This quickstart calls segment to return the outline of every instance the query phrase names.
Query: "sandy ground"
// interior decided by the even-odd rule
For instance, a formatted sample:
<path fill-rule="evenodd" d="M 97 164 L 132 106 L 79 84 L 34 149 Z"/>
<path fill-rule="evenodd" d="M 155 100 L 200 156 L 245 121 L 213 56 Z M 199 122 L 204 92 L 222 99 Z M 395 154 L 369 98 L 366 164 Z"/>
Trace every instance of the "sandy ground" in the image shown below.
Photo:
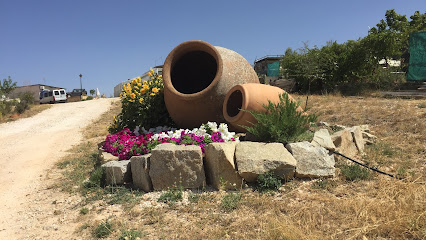
<path fill-rule="evenodd" d="M 110 108 L 112 99 L 100 99 L 96 100 L 53 105 L 51 108 L 33 117 L 3 124 L 0 124 L 0 239 L 69 239 L 75 229 L 70 220 L 74 216 L 68 216 L 62 209 L 70 209 L 78 200 L 78 196 L 67 195 L 58 191 L 49 189 L 49 185 L 46 181 L 46 176 L 55 163 L 66 154 L 68 149 L 82 141 L 81 129 L 89 124 Z"/>

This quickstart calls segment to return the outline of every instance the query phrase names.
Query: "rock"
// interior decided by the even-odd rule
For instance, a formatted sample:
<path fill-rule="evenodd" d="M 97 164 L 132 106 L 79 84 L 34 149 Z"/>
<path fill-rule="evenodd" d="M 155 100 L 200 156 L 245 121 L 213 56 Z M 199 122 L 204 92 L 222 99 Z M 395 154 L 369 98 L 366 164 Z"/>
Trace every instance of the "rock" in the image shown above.
<path fill-rule="evenodd" d="M 333 134 L 331 137 L 336 147 L 336 150 L 340 153 L 346 156 L 350 157 L 354 157 L 358 154 L 358 150 L 353 140 L 353 137 L 350 131 L 346 129 L 344 129 Z"/>
<path fill-rule="evenodd" d="M 286 148 L 290 151 L 297 162 L 296 169 L 296 177 L 303 178 L 309 178 L 332 177 L 335 175 L 335 163 L 334 156 L 328 152 L 325 148 L 320 146 L 316 146 L 306 141 L 302 142 L 286 144 Z"/>
<path fill-rule="evenodd" d="M 363 125 L 360 125 L 359 128 L 360 128 L 362 132 L 370 133 L 369 125 L 365 125 L 367 124 Z"/>
<path fill-rule="evenodd" d="M 184 188 L 200 188 L 205 186 L 205 177 L 203 165 L 203 161 L 201 148 L 197 146 L 191 145 L 186 146 L 182 145 L 177 145 L 170 143 L 165 143 L 157 146 L 151 153 L 149 174 L 151 179 L 154 190 L 165 190 L 173 186 L 181 186 Z"/>
<path fill-rule="evenodd" d="M 224 188 L 224 190 L 231 189 L 241 188 L 242 179 L 236 170 L 234 161 L 234 157 L 236 145 L 236 142 L 230 142 L 226 143 L 214 143 L 208 144 L 205 150 L 205 167 L 207 182 L 215 188 L 217 189 Z"/>
<path fill-rule="evenodd" d="M 287 179 L 293 177 L 296 164 L 297 163 L 295 159 L 281 143 L 269 143 L 247 142 L 241 142 L 236 144 L 236 150 L 235 154 L 237 167 L 240 176 L 248 182 L 255 182 L 259 174 L 260 175 L 272 171 L 277 176 L 283 179 Z"/>
<path fill-rule="evenodd" d="M 130 159 L 133 184 L 136 187 L 146 192 L 148 192 L 152 191 L 152 184 L 151 179 L 149 175 L 150 164 L 150 160 L 151 154 L 144 154 L 146 155 L 138 156 L 132 156 Z"/>
<path fill-rule="evenodd" d="M 366 132 L 362 132 L 362 135 L 365 143 L 368 145 L 374 144 L 376 142 L 377 138 L 376 136 L 370 133 Z"/>
<path fill-rule="evenodd" d="M 315 146 L 321 146 L 329 150 L 334 151 L 336 148 L 327 129 L 320 129 L 314 133 L 314 135 L 313 139 L 311 143 Z"/>
<path fill-rule="evenodd" d="M 105 169 L 106 179 L 106 184 L 109 185 L 120 185 L 129 182 L 131 182 L 132 179 L 130 165 L 130 160 L 123 160 L 119 161 L 110 161 L 106 163 L 101 166 Z"/>
<path fill-rule="evenodd" d="M 322 127 L 322 126 L 325 127 L 330 127 L 329 123 L 322 121 L 321 121 L 317 123 L 317 126 Z"/>
<path fill-rule="evenodd" d="M 100 154 L 99 156 L 99 160 L 103 163 L 105 163 L 111 161 L 119 161 L 119 160 L 118 156 L 115 156 L 110 153 L 106 152 L 103 151 L 103 149 L 102 149 Z"/>
<path fill-rule="evenodd" d="M 365 143 L 363 138 L 361 128 L 359 126 L 355 126 L 351 128 L 350 129 L 351 133 L 353 137 L 355 144 L 359 152 L 362 153 L 364 152 L 364 147 Z"/>

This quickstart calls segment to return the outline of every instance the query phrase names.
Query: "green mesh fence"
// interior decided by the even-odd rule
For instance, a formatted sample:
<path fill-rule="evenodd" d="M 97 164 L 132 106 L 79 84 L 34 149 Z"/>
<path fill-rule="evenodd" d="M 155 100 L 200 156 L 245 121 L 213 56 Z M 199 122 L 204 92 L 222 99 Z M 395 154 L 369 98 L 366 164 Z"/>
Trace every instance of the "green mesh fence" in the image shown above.
<path fill-rule="evenodd" d="M 273 63 L 267 64 L 267 76 L 279 76 L 279 72 L 280 62 L 278 61 Z"/>
<path fill-rule="evenodd" d="M 426 81 L 426 32 L 419 32 L 410 34 L 409 45 L 410 56 L 407 76 L 407 80 L 414 81 Z"/>

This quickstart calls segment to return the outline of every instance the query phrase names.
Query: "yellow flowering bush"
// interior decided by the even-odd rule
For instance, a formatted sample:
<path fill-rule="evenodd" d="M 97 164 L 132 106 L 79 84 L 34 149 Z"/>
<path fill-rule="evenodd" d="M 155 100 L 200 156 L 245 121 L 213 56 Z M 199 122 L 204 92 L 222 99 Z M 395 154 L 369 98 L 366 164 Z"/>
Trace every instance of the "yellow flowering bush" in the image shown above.
<path fill-rule="evenodd" d="M 156 75 L 152 69 L 148 74 L 150 77 L 150 81 L 142 81 L 140 77 L 134 78 L 128 83 L 124 85 L 120 96 L 122 105 L 122 109 L 121 113 L 114 117 L 113 123 L 109 127 L 109 132 L 114 133 L 118 132 L 125 128 L 134 129 L 138 126 L 148 128 L 166 125 L 169 126 L 174 126 L 173 122 L 170 117 L 165 106 L 163 92 L 164 87 L 162 77 L 162 75 Z"/>

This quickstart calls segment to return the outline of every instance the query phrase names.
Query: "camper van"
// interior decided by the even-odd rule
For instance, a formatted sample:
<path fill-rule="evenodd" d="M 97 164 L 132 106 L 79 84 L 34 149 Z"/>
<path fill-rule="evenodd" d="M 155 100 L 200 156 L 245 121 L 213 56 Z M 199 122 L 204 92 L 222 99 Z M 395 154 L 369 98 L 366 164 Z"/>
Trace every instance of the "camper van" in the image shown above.
<path fill-rule="evenodd" d="M 67 97 L 65 89 L 56 89 L 54 90 L 42 90 L 40 93 L 40 104 L 49 103 L 63 102 L 67 102 Z"/>

